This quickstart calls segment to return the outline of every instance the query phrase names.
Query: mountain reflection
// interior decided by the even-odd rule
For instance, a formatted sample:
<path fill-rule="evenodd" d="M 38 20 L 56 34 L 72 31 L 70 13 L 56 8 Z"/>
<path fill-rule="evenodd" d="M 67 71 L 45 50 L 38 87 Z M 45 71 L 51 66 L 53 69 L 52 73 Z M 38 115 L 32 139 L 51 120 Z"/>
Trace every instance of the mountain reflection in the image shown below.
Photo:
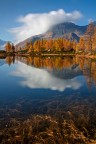
<path fill-rule="evenodd" d="M 82 58 L 77 56 L 71 57 L 73 56 L 65 57 L 16 57 L 16 60 L 19 61 L 20 61 L 27 64 L 28 65 L 30 65 L 36 68 L 44 68 L 53 73 L 53 75 L 57 77 L 63 79 L 61 78 L 67 79 L 71 79 L 78 76 L 83 75 L 86 79 L 86 80 L 88 87 L 91 87 L 91 85 L 95 85 L 96 83 L 96 71 L 95 73 L 96 65 L 96 60 L 88 59 L 82 57 Z"/>
<path fill-rule="evenodd" d="M 62 71 L 62 70 L 58 72 L 58 75 L 55 74 L 54 76 L 55 70 L 53 71 L 49 71 L 45 69 L 41 69 L 28 66 L 24 64 L 20 63 L 15 72 L 12 73 L 16 76 L 22 77 L 25 80 L 22 80 L 21 85 L 24 86 L 31 88 L 36 88 L 49 89 L 54 90 L 63 91 L 67 88 L 76 89 L 80 88 L 81 84 L 78 80 L 78 78 L 74 78 L 70 79 L 66 77 L 66 79 L 62 78 L 62 79 L 58 76 L 60 72 L 61 75 Z M 76 71 L 73 68 L 73 72 L 71 68 L 71 70 L 67 68 L 65 71 L 65 74 L 69 72 L 70 74 Z M 64 69 L 63 71 L 63 76 L 64 74 Z M 56 72 L 57 74 L 57 71 Z"/>
<path fill-rule="evenodd" d="M 96 74 L 95 70 L 96 66 L 96 61 L 94 60 L 83 58 L 77 56 L 71 57 L 73 56 L 59 57 L 40 57 L 22 56 L 24 57 L 18 56 L 9 56 L 4 60 L 5 59 L 0 60 L 0 64 L 2 67 L 6 62 L 9 66 L 15 63 L 22 62 L 20 65 L 21 65 L 21 68 L 18 67 L 18 72 L 20 77 L 21 75 L 21 78 L 23 74 L 26 76 L 24 76 L 26 80 L 22 84 L 31 88 L 47 88 L 54 89 L 58 90 L 63 91 L 64 89 L 69 87 L 74 89 L 75 88 L 73 82 L 75 77 L 80 76 L 85 76 L 88 87 L 88 88 L 92 86 L 92 85 L 96 85 Z M 33 83 L 33 79 L 35 83 L 35 79 L 36 77 L 36 82 L 38 81 L 38 83 L 34 85 Z M 30 68 L 22 64 L 24 63 L 31 66 Z M 49 81 L 47 83 L 47 85 L 45 85 L 45 81 Z M 53 84 L 57 82 L 58 80 L 58 84 L 56 85 Z M 26 69 L 26 74 L 24 73 L 24 69 Z M 80 87 L 81 84 L 78 84 L 77 87 Z M 41 84 L 39 85 L 40 82 L 39 81 L 42 80 Z M 71 81 L 72 85 L 69 84 Z M 49 80 L 47 79 L 51 79 L 51 81 Z M 49 86 L 50 84 L 51 82 L 51 86 Z M 22 70 L 22 75 L 21 73 Z M 64 86 L 59 86 L 62 85 Z M 37 68 L 39 69 L 36 69 Z M 27 74 L 28 73 L 30 74 Z M 37 79 L 38 77 L 38 80 Z M 59 84 L 60 83 L 62 84 Z"/>

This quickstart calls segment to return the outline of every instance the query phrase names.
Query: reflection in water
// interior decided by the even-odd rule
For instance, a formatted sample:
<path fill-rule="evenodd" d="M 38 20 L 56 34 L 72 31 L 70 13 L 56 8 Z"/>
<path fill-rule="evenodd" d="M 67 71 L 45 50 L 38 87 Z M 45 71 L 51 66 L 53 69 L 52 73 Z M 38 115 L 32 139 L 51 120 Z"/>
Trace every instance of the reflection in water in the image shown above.
<path fill-rule="evenodd" d="M 55 71 L 55 70 L 51 72 L 44 69 L 40 69 L 28 66 L 27 66 L 24 64 L 22 64 L 20 63 L 16 70 L 17 71 L 12 73 L 16 76 L 23 77 L 24 80 L 20 83 L 24 86 L 26 86 L 30 88 L 38 88 L 56 90 L 63 91 L 67 88 L 76 89 L 80 88 L 81 84 L 77 78 L 69 79 L 66 77 L 66 79 L 61 79 L 55 76 L 57 75 L 54 75 Z M 73 72 L 72 69 L 66 69 L 65 72 L 65 76 L 66 74 L 66 73 L 70 72 L 70 74 L 76 71 L 73 68 Z M 64 75 L 64 69 L 62 74 Z M 61 74 L 62 69 L 59 73 Z"/>
<path fill-rule="evenodd" d="M 2 84 L 0 94 L 4 93 L 0 98 L 0 143 L 24 143 L 34 144 L 38 143 L 43 144 L 68 144 L 91 144 L 96 143 L 96 91 L 96 60 L 87 59 L 76 57 L 41 57 L 43 58 L 37 57 L 7 57 L 6 62 L 10 65 L 14 63 L 15 64 L 9 67 L 8 68 L 5 64 L 3 68 L 4 60 L 0 61 L 1 70 L 0 71 L 0 80 Z M 8 80 L 8 86 L 5 85 Z M 14 93 L 14 89 L 16 89 L 16 94 Z M 12 95 L 12 97 L 9 96 Z"/>
<path fill-rule="evenodd" d="M 96 74 L 95 70 L 96 66 L 96 61 L 94 60 L 83 58 L 77 56 L 75 57 L 16 57 L 16 60 L 19 61 L 20 61 L 27 64 L 28 65 L 30 65 L 36 68 L 36 67 L 42 69 L 40 68 L 45 69 L 47 69 L 47 71 L 52 71 L 50 72 L 54 74 L 53 75 L 62 79 L 62 78 L 67 79 L 71 79 L 80 75 L 84 75 L 86 79 L 86 81 L 88 85 L 88 87 L 92 87 L 91 86 L 96 84 Z"/>
<path fill-rule="evenodd" d="M 64 67 L 71 67 L 69 66 L 73 65 L 74 61 L 74 57 L 16 57 L 17 60 L 25 63 L 28 65 L 31 65 L 35 67 L 41 68 L 45 68 L 50 69 L 50 70 L 55 68 L 56 69 L 62 69 Z"/>
<path fill-rule="evenodd" d="M 13 63 L 14 65 L 15 61 L 15 56 L 7 56 L 6 58 L 6 62 L 9 66 L 10 65 Z"/>

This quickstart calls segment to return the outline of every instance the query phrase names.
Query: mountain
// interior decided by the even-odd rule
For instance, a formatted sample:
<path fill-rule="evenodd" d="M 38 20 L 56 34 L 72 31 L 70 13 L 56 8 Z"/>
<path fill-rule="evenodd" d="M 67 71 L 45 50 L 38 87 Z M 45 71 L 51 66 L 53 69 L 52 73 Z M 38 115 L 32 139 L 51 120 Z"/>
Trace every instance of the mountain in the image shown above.
<path fill-rule="evenodd" d="M 7 42 L 0 39 L 0 50 L 3 49 L 4 49 L 4 46 L 6 43 Z"/>
<path fill-rule="evenodd" d="M 78 36 L 80 36 L 84 34 L 87 28 L 87 26 L 80 26 L 76 25 L 73 23 L 61 23 L 63 24 L 59 24 L 53 27 L 49 30 L 48 30 L 47 34 L 48 32 L 52 32 L 53 33 L 53 37 L 63 37 L 70 36 L 68 35 L 73 33 L 77 35 Z"/>
<path fill-rule="evenodd" d="M 16 45 L 18 47 L 16 48 L 21 47 L 25 47 L 23 46 L 27 43 L 25 42 L 31 42 L 31 41 L 33 42 L 38 39 L 52 39 L 60 37 L 66 38 L 66 39 L 79 41 L 80 37 L 81 36 L 85 34 L 83 33 L 85 33 L 87 29 L 87 25 L 85 26 L 79 26 L 73 23 L 65 22 L 67 23 L 62 23 L 54 26 L 49 29 L 46 33 L 34 36 L 31 37 Z"/>
<path fill-rule="evenodd" d="M 61 70 L 62 69 L 59 70 L 55 69 L 51 70 L 51 74 L 55 76 L 56 77 L 60 78 L 61 79 L 71 79 L 75 77 L 83 75 L 83 73 L 80 69 L 79 65 L 72 65 L 72 66 L 68 68 L 64 68 Z"/>

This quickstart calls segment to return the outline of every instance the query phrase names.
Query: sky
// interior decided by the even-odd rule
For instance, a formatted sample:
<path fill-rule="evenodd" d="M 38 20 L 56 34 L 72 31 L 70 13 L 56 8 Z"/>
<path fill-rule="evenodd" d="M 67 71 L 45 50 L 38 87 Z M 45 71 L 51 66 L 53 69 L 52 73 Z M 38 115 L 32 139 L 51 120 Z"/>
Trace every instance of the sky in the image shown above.
<path fill-rule="evenodd" d="M 50 27 L 55 25 L 56 24 L 64 22 L 68 22 L 70 21 L 75 23 L 79 25 L 84 25 L 88 24 L 90 20 L 96 20 L 96 0 L 0 0 L 0 39 L 2 39 L 8 41 L 16 42 L 17 43 L 31 36 L 43 33 L 47 31 Z"/>

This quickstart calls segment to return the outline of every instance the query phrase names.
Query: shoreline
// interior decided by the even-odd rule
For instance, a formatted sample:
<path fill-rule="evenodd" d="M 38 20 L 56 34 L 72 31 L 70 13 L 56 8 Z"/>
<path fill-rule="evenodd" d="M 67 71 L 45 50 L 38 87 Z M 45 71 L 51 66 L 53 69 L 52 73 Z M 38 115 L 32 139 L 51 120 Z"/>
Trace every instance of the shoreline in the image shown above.
<path fill-rule="evenodd" d="M 75 56 L 77 54 L 54 54 L 56 53 L 52 54 L 42 54 L 44 53 L 40 54 L 34 53 L 36 54 L 15 54 L 15 56 Z"/>
<path fill-rule="evenodd" d="M 51 54 L 45 53 L 47 54 L 42 53 L 40 54 L 34 53 L 36 54 L 15 54 L 15 56 L 38 56 L 36 57 L 41 56 L 76 56 L 86 58 L 96 59 L 96 55 L 84 54 L 68 54 L 62 53 L 64 54 L 59 54 L 53 53 L 55 54 L 49 53 Z"/>
<path fill-rule="evenodd" d="M 27 53 L 23 54 L 15 53 L 11 54 L 13 53 L 1 53 L 0 56 L 1 59 L 2 57 L 5 58 L 8 56 L 24 56 L 22 57 L 31 56 L 35 57 L 42 56 L 40 57 L 45 56 L 76 56 L 86 58 L 96 59 L 96 55 L 88 54 L 75 54 L 77 53 L 72 54 L 68 53 L 70 54 L 66 53 L 67 54 L 63 53 L 32 53 L 34 54 L 30 53 L 32 54 Z"/>

